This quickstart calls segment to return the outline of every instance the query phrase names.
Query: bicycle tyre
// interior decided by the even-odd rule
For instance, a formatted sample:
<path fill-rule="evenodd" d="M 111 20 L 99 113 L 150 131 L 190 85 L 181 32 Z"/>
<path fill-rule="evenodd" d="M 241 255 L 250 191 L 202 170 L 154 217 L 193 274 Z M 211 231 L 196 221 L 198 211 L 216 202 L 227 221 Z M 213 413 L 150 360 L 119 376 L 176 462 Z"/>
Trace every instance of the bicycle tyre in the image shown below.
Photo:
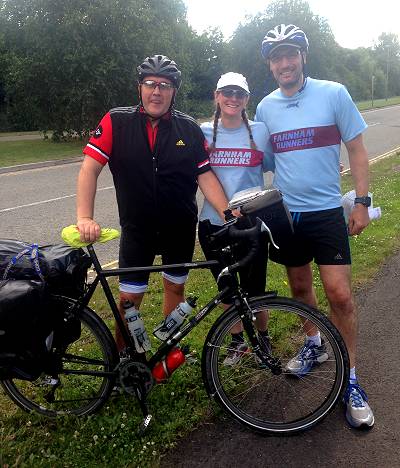
<path fill-rule="evenodd" d="M 33 411 L 51 418 L 69 414 L 80 416 L 92 414 L 99 410 L 107 400 L 114 386 L 115 376 L 93 375 L 85 372 L 112 372 L 118 361 L 116 346 L 110 331 L 98 315 L 88 307 L 83 307 L 77 312 L 81 327 L 80 338 L 69 344 L 66 348 L 59 352 L 57 359 L 58 365 L 57 375 L 44 373 L 35 381 L 20 380 L 15 378 L 1 381 L 3 389 L 14 402 L 25 411 L 29 412 Z M 58 314 L 61 309 L 64 313 L 72 308 L 76 301 L 66 297 L 54 296 L 55 306 Z M 70 370 L 83 372 L 81 374 L 67 374 Z M 55 353 L 54 348 L 50 352 Z M 58 381 L 60 385 L 54 385 Z"/>
<path fill-rule="evenodd" d="M 202 364 L 203 379 L 208 393 L 224 411 L 241 423 L 255 431 L 270 434 L 291 434 L 309 429 L 326 417 L 343 395 L 349 374 L 349 361 L 346 347 L 339 332 L 328 318 L 320 312 L 299 302 L 287 298 L 262 296 L 250 299 L 249 304 L 256 318 L 261 311 L 269 310 L 268 326 L 273 356 L 279 359 L 282 365 L 282 373 L 276 376 L 264 365 L 260 365 L 250 347 L 235 366 L 228 366 L 224 363 L 231 338 L 230 330 L 240 319 L 238 310 L 233 306 L 217 320 L 209 332 L 203 349 Z M 303 322 L 318 328 L 325 342 L 329 357 L 324 363 L 314 367 L 308 374 L 302 377 L 295 376 L 287 371 L 286 365 L 297 353 L 304 343 Z"/>

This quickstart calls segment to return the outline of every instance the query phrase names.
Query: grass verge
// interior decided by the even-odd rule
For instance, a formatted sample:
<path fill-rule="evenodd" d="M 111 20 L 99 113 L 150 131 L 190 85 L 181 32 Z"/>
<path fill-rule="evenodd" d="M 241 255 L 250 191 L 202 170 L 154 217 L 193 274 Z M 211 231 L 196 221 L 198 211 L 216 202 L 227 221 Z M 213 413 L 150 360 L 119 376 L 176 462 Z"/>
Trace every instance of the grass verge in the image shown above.
<path fill-rule="evenodd" d="M 208 400 L 203 387 L 199 362 L 183 365 L 171 378 L 168 384 L 156 386 L 149 395 L 149 403 L 155 421 L 150 431 L 143 437 L 137 437 L 136 430 L 141 419 L 139 407 L 133 398 L 125 397 L 110 400 L 102 411 L 92 417 L 59 419 L 55 421 L 46 420 L 33 414 L 22 413 L 0 392 L 0 409 L 2 416 L 0 423 L 0 466 L 71 467 L 117 466 L 122 467 L 157 467 L 163 453 L 175 445 L 177 439 L 186 435 L 201 423 L 220 416 L 220 411 Z M 363 234 L 351 240 L 352 247 L 354 282 L 356 288 L 371 280 L 382 264 L 400 246 L 400 153 L 392 157 L 382 160 L 371 166 L 371 190 L 374 194 L 374 204 L 382 208 L 382 219 L 373 222 Z M 160 321 L 162 293 L 160 275 L 155 274 L 151 277 L 150 291 L 142 307 L 149 332 Z M 198 304 L 203 305 L 215 294 L 216 288 L 209 272 L 204 270 L 192 270 L 186 293 L 199 295 Z M 195 356 L 200 358 L 202 347 L 207 331 L 219 312 L 215 311 L 213 315 L 204 320 L 186 340 Z M 287 282 L 283 268 L 270 262 L 269 267 L 269 289 L 277 290 L 280 295 L 288 294 Z M 111 327 L 112 319 L 100 290 L 91 304 Z M 327 310 L 320 281 L 316 276 L 315 285 L 321 308 Z M 351 178 L 347 174 L 343 179 L 343 193 L 351 188 Z M 201 253 L 197 249 L 196 257 L 201 259 Z"/>
<path fill-rule="evenodd" d="M 374 108 L 379 108 L 396 105 L 400 104 L 400 97 L 398 96 L 396 97 L 392 97 L 387 99 L 374 99 L 373 106 L 372 105 L 372 100 L 362 101 L 356 103 L 359 110 L 362 111 Z"/>
<path fill-rule="evenodd" d="M 83 142 L 79 140 L 61 143 L 57 143 L 50 140 L 20 140 L 16 141 L 0 141 L 0 167 L 4 167 L 22 164 L 70 158 L 82 155 Z"/>

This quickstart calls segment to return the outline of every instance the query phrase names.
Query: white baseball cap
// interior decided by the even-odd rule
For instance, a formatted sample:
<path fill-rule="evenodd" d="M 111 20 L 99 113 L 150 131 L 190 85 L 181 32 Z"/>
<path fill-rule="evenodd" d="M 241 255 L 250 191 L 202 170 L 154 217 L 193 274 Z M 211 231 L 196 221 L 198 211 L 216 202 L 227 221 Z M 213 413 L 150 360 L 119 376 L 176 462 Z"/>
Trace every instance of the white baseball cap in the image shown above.
<path fill-rule="evenodd" d="M 245 77 L 241 74 L 233 72 L 229 72 L 222 75 L 221 76 L 217 83 L 217 90 L 230 86 L 236 86 L 241 88 L 250 94 L 250 93 L 247 81 Z"/>

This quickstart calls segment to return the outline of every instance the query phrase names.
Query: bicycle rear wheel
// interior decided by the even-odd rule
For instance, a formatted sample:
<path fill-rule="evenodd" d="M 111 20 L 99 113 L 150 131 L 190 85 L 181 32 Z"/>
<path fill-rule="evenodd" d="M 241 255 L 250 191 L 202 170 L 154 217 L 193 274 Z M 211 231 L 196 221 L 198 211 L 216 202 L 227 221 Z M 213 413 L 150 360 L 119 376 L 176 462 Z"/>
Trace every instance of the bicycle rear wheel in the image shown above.
<path fill-rule="evenodd" d="M 72 414 L 80 416 L 96 412 L 106 401 L 114 387 L 115 377 L 112 372 L 118 361 L 115 343 L 109 330 L 101 319 L 89 307 L 83 307 L 77 312 L 81 330 L 80 337 L 61 351 L 52 349 L 50 356 L 51 368 L 57 369 L 43 374 L 35 381 L 31 381 L 16 379 L 5 380 L 1 382 L 5 391 L 14 402 L 23 409 L 29 412 L 34 411 L 49 417 L 55 417 L 59 415 Z M 76 302 L 65 297 L 55 296 L 55 303 L 56 313 L 68 313 Z"/>
<path fill-rule="evenodd" d="M 241 353 L 241 359 L 234 365 L 227 365 L 226 357 L 231 345 L 230 329 L 240 321 L 239 313 L 235 306 L 231 308 L 217 320 L 208 334 L 203 351 L 202 367 L 205 386 L 210 396 L 228 413 L 241 423 L 259 432 L 279 434 L 289 434 L 309 429 L 323 419 L 332 409 L 341 396 L 348 378 L 349 367 L 347 351 L 340 334 L 328 318 L 316 310 L 290 299 L 266 296 L 252 299 L 248 302 L 252 312 L 259 322 L 267 317 L 269 333 L 273 357 L 279 360 L 281 367 L 281 374 L 275 375 L 254 355 L 247 338 L 248 352 Z M 325 343 L 328 357 L 323 363 L 316 365 L 305 375 L 301 377 L 295 376 L 286 369 L 287 364 L 298 352 L 304 343 L 304 327 L 312 327 L 320 333 Z"/>

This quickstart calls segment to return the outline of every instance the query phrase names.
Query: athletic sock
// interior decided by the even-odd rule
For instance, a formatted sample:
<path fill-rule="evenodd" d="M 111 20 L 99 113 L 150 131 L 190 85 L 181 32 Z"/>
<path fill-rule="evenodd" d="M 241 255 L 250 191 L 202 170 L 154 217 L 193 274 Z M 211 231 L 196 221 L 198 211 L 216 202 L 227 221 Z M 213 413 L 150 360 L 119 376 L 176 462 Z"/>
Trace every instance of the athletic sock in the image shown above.
<path fill-rule="evenodd" d="M 321 337 L 319 332 L 315 335 L 311 336 L 307 336 L 307 343 L 311 343 L 317 346 L 321 346 Z"/>
<path fill-rule="evenodd" d="M 351 367 L 353 368 L 350 368 L 349 382 L 352 384 L 358 383 L 357 382 L 357 380 L 355 367 Z"/>

